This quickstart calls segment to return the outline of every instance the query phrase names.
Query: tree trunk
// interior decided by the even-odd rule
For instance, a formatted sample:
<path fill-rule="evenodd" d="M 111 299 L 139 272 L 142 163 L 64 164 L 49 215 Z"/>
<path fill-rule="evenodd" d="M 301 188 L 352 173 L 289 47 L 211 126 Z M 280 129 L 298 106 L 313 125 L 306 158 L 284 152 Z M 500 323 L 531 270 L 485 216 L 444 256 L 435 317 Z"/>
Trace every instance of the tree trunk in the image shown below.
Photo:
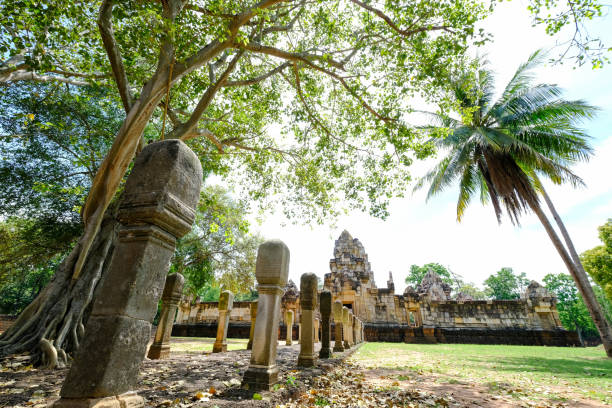
<path fill-rule="evenodd" d="M 99 283 L 104 277 L 112 255 L 117 234 L 118 223 L 115 218 L 114 208 L 109 208 L 102 222 L 101 227 L 95 239 L 81 276 L 78 280 L 72 280 L 72 273 L 80 248 L 78 243 L 59 266 L 53 278 L 30 305 L 21 313 L 13 325 L 0 336 L 0 357 L 18 353 L 30 353 L 32 357 L 32 364 L 45 366 L 47 368 L 63 367 L 71 356 L 77 349 L 84 333 L 84 326 L 89 316 Z"/>
<path fill-rule="evenodd" d="M 612 328 L 606 319 L 600 306 L 596 299 L 595 295 L 586 275 L 573 261 L 551 224 L 539 205 L 535 204 L 530 206 L 536 214 L 541 222 L 575 282 L 577 287 L 583 298 L 596 327 L 598 330 L 606 353 L 608 357 L 612 358 Z"/>

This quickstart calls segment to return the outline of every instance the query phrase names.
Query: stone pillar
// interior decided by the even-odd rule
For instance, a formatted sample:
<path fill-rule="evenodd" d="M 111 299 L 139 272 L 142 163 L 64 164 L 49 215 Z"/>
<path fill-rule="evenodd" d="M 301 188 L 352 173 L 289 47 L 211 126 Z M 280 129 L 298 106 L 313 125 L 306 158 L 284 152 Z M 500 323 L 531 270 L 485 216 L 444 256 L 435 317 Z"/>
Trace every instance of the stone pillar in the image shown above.
<path fill-rule="evenodd" d="M 344 352 L 343 339 L 343 307 L 341 302 L 342 301 L 338 300 L 333 303 L 333 311 L 335 326 L 335 340 L 333 350 L 335 352 Z"/>
<path fill-rule="evenodd" d="M 330 331 L 330 318 L 332 306 L 331 302 L 332 298 L 331 293 L 327 290 L 323 290 L 320 295 L 320 307 L 319 305 L 321 316 L 321 348 L 319 354 L 319 358 L 330 358 L 332 355 L 330 347 L 330 340 L 331 336 Z"/>
<path fill-rule="evenodd" d="M 258 316 L 256 320 L 252 353 L 249 367 L 243 376 L 243 384 L 251 390 L 270 390 L 273 385 L 277 383 L 279 370 L 276 364 L 281 298 L 286 285 L 289 271 L 289 249 L 281 240 L 270 240 L 259 246 L 256 264 L 256 277 L 258 284 L 257 290 L 259 294 L 258 305 Z"/>
<path fill-rule="evenodd" d="M 228 291 L 223 291 L 220 295 L 218 306 L 218 310 L 219 314 L 216 340 L 213 346 L 213 353 L 226 352 L 227 350 L 227 334 L 230 317 L 231 312 L 233 308 L 233 300 L 234 296 L 232 292 Z"/>
<path fill-rule="evenodd" d="M 318 343 L 319 341 L 319 334 L 320 320 L 317 318 L 315 318 L 314 323 L 314 343 Z"/>
<path fill-rule="evenodd" d="M 314 350 L 314 315 L 317 304 L 317 291 L 318 283 L 317 276 L 313 273 L 306 273 L 301 275 L 300 286 L 301 327 L 302 327 L 300 350 L 297 365 L 304 367 L 311 367 L 315 365 L 316 357 Z"/>
<path fill-rule="evenodd" d="M 302 326 L 301 322 L 299 323 L 298 324 L 298 344 L 301 344 L 302 338 Z"/>
<path fill-rule="evenodd" d="M 353 344 L 359 344 L 357 332 L 358 320 L 356 316 L 352 315 L 352 330 Z"/>
<path fill-rule="evenodd" d="M 249 336 L 249 340 L 247 346 L 247 350 L 252 350 L 253 339 L 255 324 L 256 323 L 257 311 L 258 301 L 256 300 L 251 302 L 250 313 L 251 320 L 251 324 Z"/>
<path fill-rule="evenodd" d="M 350 334 L 352 331 L 350 324 L 350 315 L 349 317 L 350 312 L 348 308 L 344 306 L 342 310 L 343 335 L 344 347 L 345 349 L 349 349 L 351 346 L 350 338 Z"/>
<path fill-rule="evenodd" d="M 291 310 L 287 310 L 285 314 L 286 320 L 285 318 L 286 328 L 286 345 L 290 346 L 293 344 L 292 341 L 292 331 L 294 319 L 294 312 Z"/>
<path fill-rule="evenodd" d="M 155 336 L 154 342 L 149 349 L 148 358 L 153 359 L 164 359 L 170 357 L 170 339 L 175 315 L 182 295 L 182 291 L 184 283 L 184 277 L 179 273 L 167 276 L 162 297 L 162 307 L 159 321 Z"/>
<path fill-rule="evenodd" d="M 119 206 L 118 218 L 120 225 L 117 243 L 105 278 L 93 305 L 84 336 L 60 393 L 61 397 L 53 407 L 87 408 L 144 407 L 144 399 L 129 391 L 136 388 L 140 366 L 144 358 L 153 320 L 175 248 L 176 240 L 186 234 L 191 228 L 200 194 L 202 171 L 198 157 L 181 141 L 174 139 L 148 144 L 136 158 Z"/>

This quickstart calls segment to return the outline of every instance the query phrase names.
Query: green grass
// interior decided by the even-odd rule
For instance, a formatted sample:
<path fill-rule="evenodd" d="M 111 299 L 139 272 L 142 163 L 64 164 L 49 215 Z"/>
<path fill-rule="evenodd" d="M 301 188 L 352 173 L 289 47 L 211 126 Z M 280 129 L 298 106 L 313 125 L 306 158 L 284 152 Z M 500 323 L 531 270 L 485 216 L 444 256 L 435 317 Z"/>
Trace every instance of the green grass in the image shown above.
<path fill-rule="evenodd" d="M 394 343 L 366 343 L 353 355 L 352 360 L 366 367 L 399 370 L 403 370 L 422 375 L 435 375 L 442 381 L 449 383 L 468 382 L 475 382 L 485 386 L 493 393 L 504 393 L 518 398 L 527 397 L 564 400 L 573 394 L 612 403 L 612 359 L 607 359 L 602 347 L 590 348 L 575 348 L 524 346 L 447 344 L 425 345 Z"/>
<path fill-rule="evenodd" d="M 211 353 L 216 338 L 183 337 L 172 337 L 170 342 L 171 352 L 174 353 L 194 354 L 207 353 Z M 235 350 L 245 350 L 249 339 L 239 339 L 227 338 L 227 345 L 228 351 Z"/>

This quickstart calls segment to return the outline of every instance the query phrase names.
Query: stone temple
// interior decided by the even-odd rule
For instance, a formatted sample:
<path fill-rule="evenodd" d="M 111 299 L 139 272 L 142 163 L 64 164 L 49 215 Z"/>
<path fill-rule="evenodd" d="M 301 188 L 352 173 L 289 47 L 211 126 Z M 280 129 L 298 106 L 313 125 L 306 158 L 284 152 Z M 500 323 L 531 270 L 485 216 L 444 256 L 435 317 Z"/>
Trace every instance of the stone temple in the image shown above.
<path fill-rule="evenodd" d="M 462 293 L 452 296 L 450 287 L 433 271 L 428 272 L 417 287 L 407 287 L 402 295 L 396 294 L 391 272 L 385 288 L 377 288 L 369 259 L 362 243 L 345 230 L 335 242 L 329 271 L 324 278 L 324 289 L 330 290 L 334 303 L 337 299 L 365 324 L 365 340 L 416 343 L 438 343 L 519 344 L 569 346 L 580 345 L 577 333 L 563 329 L 558 314 L 555 297 L 535 281 L 531 282 L 523 296 L 516 300 L 474 300 Z M 199 302 L 183 301 L 181 306 L 172 335 L 201 336 L 209 335 L 215 330 L 218 314 L 216 302 Z M 229 337 L 248 337 L 250 325 L 250 302 L 235 302 L 230 319 Z M 283 296 L 281 316 L 291 309 L 294 313 L 294 324 L 292 330 L 296 339 L 301 315 L 298 288 L 290 281 Z M 279 339 L 285 339 L 287 329 L 283 322 L 279 331 Z"/>

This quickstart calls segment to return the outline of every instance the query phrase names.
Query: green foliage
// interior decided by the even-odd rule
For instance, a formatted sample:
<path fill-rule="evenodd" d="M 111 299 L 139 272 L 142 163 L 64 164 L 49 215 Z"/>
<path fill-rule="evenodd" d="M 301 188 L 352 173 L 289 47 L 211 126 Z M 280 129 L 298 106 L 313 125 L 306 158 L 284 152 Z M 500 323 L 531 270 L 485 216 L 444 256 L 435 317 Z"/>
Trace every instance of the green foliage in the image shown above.
<path fill-rule="evenodd" d="M 390 196 L 403 194 L 410 179 L 407 168 L 415 158 L 426 158 L 434 151 L 406 121 L 414 95 L 434 100 L 447 85 L 448 74 L 471 45 L 484 43 L 488 37 L 474 25 L 490 11 L 480 0 L 428 2 L 382 2 L 375 11 L 366 3 L 337 0 L 322 2 L 283 1 L 254 4 L 225 0 L 202 3 L 115 1 L 110 15 L 116 46 L 114 53 L 121 62 L 133 100 L 150 95 L 145 84 L 159 84 L 160 57 L 172 54 L 175 79 L 171 84 L 166 135 L 181 137 L 194 107 L 203 95 L 212 95 L 209 105 L 195 118 L 195 135 L 189 134 L 190 145 L 212 170 L 240 186 L 242 196 L 248 196 L 263 210 L 277 204 L 292 220 L 323 220 L 337 215 L 342 206 L 361 209 L 381 218 L 388 214 L 387 206 Z M 53 1 L 43 7 L 28 1 L 7 0 L 0 23 L 0 51 L 2 72 L 43 77 L 37 80 L 94 83 L 115 89 L 110 67 L 97 26 L 99 2 L 88 1 L 65 3 Z M 159 134 L 162 112 L 160 108 L 149 118 Z M 169 19 L 169 4 L 176 5 L 178 16 Z M 227 82 L 216 85 L 225 69 Z M 238 16 L 247 16 L 238 24 Z"/>
<path fill-rule="evenodd" d="M 405 278 L 405 282 L 409 285 L 415 286 L 421 283 L 422 280 L 425 275 L 430 269 L 441 277 L 443 282 L 453 285 L 454 281 L 448 269 L 442 265 L 438 263 L 427 263 L 426 265 L 420 266 L 414 264 L 410 266 L 409 275 Z"/>
<path fill-rule="evenodd" d="M 608 219 L 607 223 L 599 227 L 599 237 L 603 244 L 582 253 L 580 257 L 583 265 L 586 271 L 591 277 L 603 290 L 609 302 L 612 302 L 612 219 Z"/>
<path fill-rule="evenodd" d="M 254 271 L 257 249 L 264 239 L 258 235 L 249 233 L 249 225 L 246 219 L 246 202 L 233 199 L 226 189 L 216 186 L 207 186 L 202 192 L 198 206 L 194 228 L 184 237 L 179 240 L 171 267 L 171 272 L 180 272 L 186 277 L 186 290 L 206 301 L 217 301 L 221 288 L 227 289 L 238 295 L 249 296 L 254 286 Z"/>
<path fill-rule="evenodd" d="M 487 293 L 481 289 L 473 283 L 469 282 L 464 282 L 460 281 L 457 289 L 457 293 L 460 292 L 471 297 L 472 299 L 477 300 L 485 300 L 487 297 Z"/>
<path fill-rule="evenodd" d="M 573 279 L 570 275 L 559 273 L 561 274 L 547 274 L 543 280 L 546 288 L 557 297 L 557 307 L 560 319 L 564 327 L 569 330 L 578 330 L 582 336 L 589 338 L 598 338 L 599 334 L 586 306 L 583 299 L 578 290 Z M 607 318 L 612 322 L 611 303 L 605 300 L 601 288 L 595 286 L 593 288 L 599 303 L 602 307 Z"/>
<path fill-rule="evenodd" d="M 498 300 L 504 300 L 517 299 L 521 297 L 529 283 L 525 273 L 515 274 L 512 268 L 504 267 L 503 268 L 488 278 L 484 281 L 486 294 L 491 297 Z"/>
<path fill-rule="evenodd" d="M 22 83 L 11 87 L 0 87 L 0 111 L 9 113 L 0 116 L 0 209 L 0 215 L 45 218 L 52 218 L 62 222 L 80 223 L 79 211 L 98 166 L 110 147 L 114 134 L 121 125 L 123 114 L 116 108 L 116 101 L 102 88 L 64 86 L 45 84 Z"/>
<path fill-rule="evenodd" d="M 600 68 L 605 64 L 610 62 L 607 54 L 612 48 L 606 45 L 602 39 L 589 34 L 587 24 L 593 20 L 604 17 L 609 13 L 610 5 L 597 0 L 580 0 L 568 2 L 564 2 L 557 0 L 529 0 L 528 9 L 534 18 L 534 25 L 544 25 L 546 34 L 558 38 L 565 30 L 571 34 L 565 34 L 566 40 L 558 39 L 557 43 L 561 46 L 560 54 L 554 62 L 561 62 L 565 59 L 573 59 L 579 66 L 589 62 L 594 69 Z"/>
<path fill-rule="evenodd" d="M 561 98 L 561 88 L 549 84 L 532 85 L 532 70 L 541 60 L 540 52 L 535 52 L 517 71 L 496 100 L 492 72 L 484 67 L 485 63 L 476 63 L 475 67 L 458 72 L 452 82 L 453 90 L 450 98 L 453 102 L 446 106 L 440 106 L 440 112 L 432 115 L 434 123 L 424 129 L 436 137 L 442 130 L 450 133 L 446 137 L 432 139 L 434 143 L 445 155 L 434 168 L 418 182 L 416 189 L 428 185 L 428 199 L 455 184 L 459 184 L 459 195 L 457 203 L 457 221 L 461 220 L 468 205 L 475 196 L 484 204 L 491 202 L 499 222 L 504 208 L 513 223 L 518 223 L 519 216 L 524 212 L 539 208 L 538 192 L 541 188 L 539 176 L 547 177 L 556 184 L 568 182 L 575 186 L 582 184 L 582 180 L 571 171 L 568 166 L 578 161 L 585 160 L 593 153 L 588 143 L 588 135 L 577 125 L 583 120 L 592 118 L 597 109 L 580 100 L 570 101 Z"/>

